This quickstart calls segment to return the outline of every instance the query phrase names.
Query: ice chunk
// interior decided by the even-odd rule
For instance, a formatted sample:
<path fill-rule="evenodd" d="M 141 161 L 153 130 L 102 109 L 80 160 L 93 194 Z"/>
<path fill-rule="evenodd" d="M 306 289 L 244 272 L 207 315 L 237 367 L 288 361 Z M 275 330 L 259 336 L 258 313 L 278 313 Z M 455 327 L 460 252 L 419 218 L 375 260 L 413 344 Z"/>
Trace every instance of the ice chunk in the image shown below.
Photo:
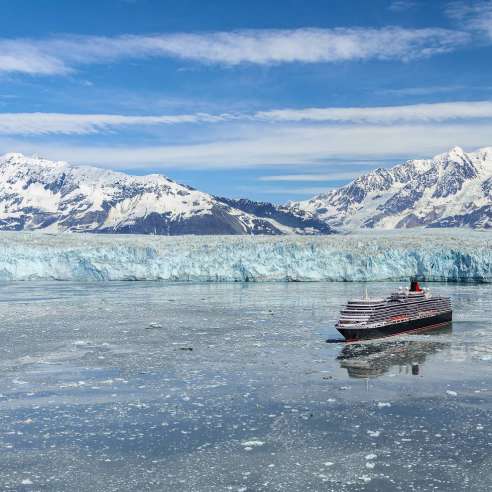
<path fill-rule="evenodd" d="M 378 402 L 377 404 L 378 408 L 391 407 L 391 403 L 387 402 Z"/>
<path fill-rule="evenodd" d="M 251 441 L 246 441 L 242 443 L 243 446 L 250 447 L 259 447 L 264 445 L 264 442 L 257 440 L 249 440 Z"/>
<path fill-rule="evenodd" d="M 145 328 L 150 329 L 159 329 L 163 327 L 160 323 L 154 322 L 152 322 Z"/>

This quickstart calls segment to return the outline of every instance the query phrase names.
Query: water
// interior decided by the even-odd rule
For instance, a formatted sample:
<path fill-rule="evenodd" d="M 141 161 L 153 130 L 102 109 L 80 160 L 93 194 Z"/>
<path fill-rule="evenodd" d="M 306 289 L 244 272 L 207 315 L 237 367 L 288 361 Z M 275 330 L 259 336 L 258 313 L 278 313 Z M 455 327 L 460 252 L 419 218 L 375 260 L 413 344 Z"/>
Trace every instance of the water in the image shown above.
<path fill-rule="evenodd" d="M 453 296 L 455 319 L 452 332 L 404 337 L 358 347 L 324 342 L 339 336 L 333 326 L 341 306 L 349 297 L 360 296 L 366 285 L 351 283 L 225 284 L 103 283 L 39 283 L 0 283 L 0 490 L 94 490 L 250 491 L 369 490 L 380 491 L 409 490 L 489 490 L 492 486 L 491 420 L 492 412 L 492 293 L 489 286 L 433 284 L 433 291 Z M 395 284 L 367 284 L 369 292 L 390 293 Z"/>

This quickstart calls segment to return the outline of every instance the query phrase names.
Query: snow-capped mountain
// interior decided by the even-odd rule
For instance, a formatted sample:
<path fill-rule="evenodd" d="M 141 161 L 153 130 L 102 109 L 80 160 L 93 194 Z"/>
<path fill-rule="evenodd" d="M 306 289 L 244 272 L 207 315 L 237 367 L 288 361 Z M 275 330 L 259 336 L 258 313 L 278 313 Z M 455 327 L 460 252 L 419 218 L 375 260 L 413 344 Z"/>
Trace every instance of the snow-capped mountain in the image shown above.
<path fill-rule="evenodd" d="M 360 228 L 379 228 L 386 229 L 419 227 L 451 227 L 492 228 L 492 148 L 484 148 L 472 153 L 466 153 L 458 146 L 447 152 L 426 160 L 412 160 L 388 169 L 379 168 L 365 175 L 359 177 L 347 185 L 317 196 L 307 201 L 293 202 L 287 204 L 291 210 L 301 210 L 315 215 L 332 227 L 342 230 L 352 230 Z"/>
<path fill-rule="evenodd" d="M 188 234 L 321 234 L 332 232 L 330 227 L 312 216 L 309 212 L 285 210 L 277 214 L 258 214 L 235 205 L 233 200 L 218 199 L 208 194 L 177 183 L 161 175 L 133 176 L 122 173 L 90 167 L 77 167 L 64 162 L 55 162 L 45 159 L 15 154 L 0 155 L 0 230 L 35 230 L 83 232 L 161 234 L 169 235 Z"/>

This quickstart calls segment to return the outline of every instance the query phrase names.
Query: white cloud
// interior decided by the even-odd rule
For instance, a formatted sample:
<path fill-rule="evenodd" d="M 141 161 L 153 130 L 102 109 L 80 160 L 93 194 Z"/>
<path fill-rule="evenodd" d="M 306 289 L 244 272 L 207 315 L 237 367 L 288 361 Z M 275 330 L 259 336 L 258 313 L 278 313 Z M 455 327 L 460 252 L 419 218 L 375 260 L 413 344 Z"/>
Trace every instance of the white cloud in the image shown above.
<path fill-rule="evenodd" d="M 0 113 L 0 134 L 9 135 L 19 134 L 26 135 L 69 134 L 75 134 L 82 135 L 107 131 L 118 127 L 135 126 L 173 125 L 185 123 L 213 123 L 233 119 L 234 115 L 213 115 L 205 113 L 174 115 L 146 116 L 138 116 L 95 114 L 36 113 Z"/>
<path fill-rule="evenodd" d="M 147 146 L 70 146 L 62 142 L 41 143 L 9 138 L 0 139 L 0 152 L 39 153 L 49 158 L 122 169 L 129 168 L 221 168 L 292 164 L 307 167 L 328 161 L 345 160 L 414 158 L 433 155 L 457 145 L 470 150 L 491 145 L 492 124 L 436 124 L 432 125 L 395 125 L 387 126 L 363 125 L 334 127 L 330 126 L 261 129 L 256 136 L 252 135 L 242 139 L 221 140 L 191 145 Z"/>
<path fill-rule="evenodd" d="M 449 93 L 464 90 L 490 90 L 492 87 L 484 86 L 476 86 L 452 85 L 444 85 L 442 86 L 431 86 L 411 87 L 407 87 L 391 89 L 383 89 L 376 92 L 379 94 L 397 96 L 425 96 L 433 94 L 445 93 Z"/>
<path fill-rule="evenodd" d="M 478 0 L 476 1 L 458 1 L 450 2 L 446 10 L 448 16 L 459 21 L 461 25 L 468 29 L 477 31 L 481 34 L 485 34 L 492 41 L 492 0 Z"/>
<path fill-rule="evenodd" d="M 492 118 L 492 102 L 486 101 L 462 102 L 423 104 L 400 106 L 375 107 L 327 108 L 283 109 L 259 112 L 254 115 L 256 119 L 281 122 L 318 121 L 365 123 L 381 124 L 399 122 L 435 122 L 449 120 L 484 118 Z"/>
<path fill-rule="evenodd" d="M 328 174 L 294 174 L 280 175 L 262 176 L 258 177 L 258 181 L 271 182 L 318 182 L 335 180 L 346 179 L 352 178 L 358 174 L 357 170 L 350 172 L 335 172 Z"/>
<path fill-rule="evenodd" d="M 292 195 L 296 194 L 301 195 L 315 195 L 328 192 L 332 187 L 327 186 L 323 187 L 261 187 L 260 191 L 263 193 L 276 194 L 281 194 Z M 246 186 L 239 188 L 243 191 L 248 192 L 257 192 L 259 191 L 258 187 L 250 187 Z"/>
<path fill-rule="evenodd" d="M 418 3 L 412 0 L 393 0 L 390 4 L 388 8 L 390 10 L 396 12 L 402 12 L 416 7 Z"/>
<path fill-rule="evenodd" d="M 281 109 L 248 113 L 223 113 L 219 114 L 201 113 L 150 116 L 142 115 L 131 116 L 125 115 L 46 113 L 0 113 L 0 134 L 7 135 L 90 134 L 111 131 L 121 127 L 141 127 L 163 125 L 233 122 L 261 123 L 307 123 L 358 124 L 363 123 L 372 124 L 417 123 L 440 122 L 457 120 L 492 119 L 492 101 L 465 102 L 458 102 L 376 107 L 370 107 Z"/>
<path fill-rule="evenodd" d="M 437 54 L 452 51 L 468 42 L 469 35 L 463 32 L 438 28 L 409 29 L 397 27 L 377 28 L 345 28 L 323 29 L 305 28 L 290 30 L 243 30 L 227 32 L 181 33 L 154 35 L 128 35 L 112 37 L 82 36 L 70 36 L 37 40 L 21 39 L 0 39 L 0 72 L 20 72 L 30 74 L 65 74 L 82 64 L 113 62 L 127 58 L 168 57 L 180 58 L 202 63 L 212 63 L 232 66 L 243 63 L 248 63 L 264 65 L 295 62 L 310 63 L 326 63 L 355 60 L 407 60 L 431 56 Z"/>
<path fill-rule="evenodd" d="M 26 40 L 16 40 L 0 39 L 0 72 L 19 72 L 29 74 L 45 75 L 54 74 L 64 74 L 70 72 L 63 59 L 63 57 L 37 46 L 37 42 Z"/>

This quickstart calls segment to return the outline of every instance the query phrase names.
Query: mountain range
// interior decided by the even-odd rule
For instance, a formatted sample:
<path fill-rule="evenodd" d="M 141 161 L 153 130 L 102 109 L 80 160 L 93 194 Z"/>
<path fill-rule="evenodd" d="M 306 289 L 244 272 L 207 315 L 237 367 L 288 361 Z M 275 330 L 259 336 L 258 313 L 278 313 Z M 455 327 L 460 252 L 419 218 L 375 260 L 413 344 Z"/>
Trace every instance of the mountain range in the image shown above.
<path fill-rule="evenodd" d="M 333 232 L 329 226 L 308 212 L 262 203 L 218 198 L 178 183 L 162 175 L 132 176 L 122 173 L 91 167 L 74 166 L 64 162 L 56 162 L 41 158 L 12 153 L 0 157 L 0 230 L 42 230 L 56 232 L 132 233 L 166 235 L 193 234 L 326 234 Z"/>
<path fill-rule="evenodd" d="M 448 152 L 438 155 L 431 159 L 411 160 L 388 169 L 379 168 L 359 177 L 347 185 L 316 196 L 309 200 L 288 203 L 288 208 L 292 211 L 302 211 L 310 213 L 335 229 L 349 231 L 367 228 L 392 229 L 418 227 L 440 228 L 447 227 L 467 227 L 479 229 L 492 227 L 492 146 L 468 154 L 458 147 L 454 147 Z"/>
<path fill-rule="evenodd" d="M 380 168 L 359 177 L 346 185 L 319 195 L 309 200 L 292 202 L 283 205 L 213 196 L 178 183 L 162 175 L 134 176 L 93 167 L 80 166 L 12 153 L 0 157 L 0 230 L 42 230 L 56 232 L 130 233 L 168 235 L 191 234 L 299 234 L 303 235 L 326 234 L 369 228 L 393 229 L 419 227 L 468 227 L 478 229 L 492 227 L 492 148 L 485 148 L 469 154 L 456 147 L 431 159 L 411 160 L 388 169 Z"/>

